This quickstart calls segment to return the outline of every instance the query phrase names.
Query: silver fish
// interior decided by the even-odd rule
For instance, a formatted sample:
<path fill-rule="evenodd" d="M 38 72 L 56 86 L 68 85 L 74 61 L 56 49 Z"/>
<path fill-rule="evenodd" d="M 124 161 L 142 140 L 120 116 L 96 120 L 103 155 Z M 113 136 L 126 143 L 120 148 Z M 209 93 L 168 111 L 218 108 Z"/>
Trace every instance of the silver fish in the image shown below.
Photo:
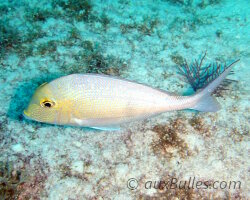
<path fill-rule="evenodd" d="M 90 74 L 74 74 L 62 77 L 40 86 L 35 92 L 26 110 L 24 110 L 24 116 L 30 119 L 51 124 L 71 125 L 100 128 L 116 126 L 123 123 L 145 118 L 169 111 L 187 109 L 192 109 L 205 112 L 214 112 L 220 109 L 220 104 L 210 95 L 225 78 L 233 66 L 230 66 L 218 77 L 206 87 L 195 94 L 190 96 L 182 96 L 174 95 L 163 90 L 155 89 L 145 85 L 122 79 L 104 75 Z"/>

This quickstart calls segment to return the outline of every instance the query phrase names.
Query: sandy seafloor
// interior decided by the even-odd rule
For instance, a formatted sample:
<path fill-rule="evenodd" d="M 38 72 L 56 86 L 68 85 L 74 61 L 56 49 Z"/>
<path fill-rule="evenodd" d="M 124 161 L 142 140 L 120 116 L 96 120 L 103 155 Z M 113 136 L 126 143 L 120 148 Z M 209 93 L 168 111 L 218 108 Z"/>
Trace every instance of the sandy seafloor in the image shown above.
<path fill-rule="evenodd" d="M 1 51 L 0 67 L 0 199 L 116 199 L 120 200 L 139 199 L 250 199 L 249 183 L 249 124 L 250 28 L 250 6 L 248 0 L 199 0 L 195 1 L 153 0 L 144 1 L 112 0 L 79 1 L 73 0 L 64 1 L 26 0 L 0 1 Z M 190 62 L 197 58 L 207 50 L 206 63 L 217 61 L 227 63 L 240 58 L 240 62 L 234 67 L 234 73 L 228 77 L 237 81 L 229 85 L 227 90 L 221 92 L 217 98 L 223 108 L 215 113 L 202 113 L 187 111 L 178 111 L 166 113 L 153 118 L 123 125 L 119 131 L 100 131 L 84 128 L 50 125 L 24 120 L 22 113 L 36 87 L 43 83 L 66 74 L 91 72 L 109 74 L 121 77 L 180 94 L 186 94 L 191 88 L 182 75 L 178 73 L 177 66 L 185 59 Z M 218 181 L 217 187 L 221 184 L 222 189 L 201 189 L 197 188 L 175 189 L 152 187 L 155 181 L 168 181 L 175 177 L 179 181 L 189 180 L 189 176 L 201 181 Z M 129 189 L 127 183 L 132 177 L 138 181 L 138 187 L 133 190 Z M 241 188 L 229 188 L 230 181 L 241 181 Z M 137 187 L 134 180 L 130 187 Z M 148 181 L 152 181 L 151 189 Z"/>

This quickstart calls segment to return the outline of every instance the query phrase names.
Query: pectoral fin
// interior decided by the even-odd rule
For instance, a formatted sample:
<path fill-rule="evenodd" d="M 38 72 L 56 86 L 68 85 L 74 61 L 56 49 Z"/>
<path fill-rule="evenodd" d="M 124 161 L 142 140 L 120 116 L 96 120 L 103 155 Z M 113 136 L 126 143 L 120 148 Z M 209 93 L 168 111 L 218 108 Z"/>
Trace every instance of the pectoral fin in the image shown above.
<path fill-rule="evenodd" d="M 74 123 L 79 126 L 86 126 L 87 122 L 86 120 L 78 119 L 76 118 L 72 118 L 73 123 Z"/>

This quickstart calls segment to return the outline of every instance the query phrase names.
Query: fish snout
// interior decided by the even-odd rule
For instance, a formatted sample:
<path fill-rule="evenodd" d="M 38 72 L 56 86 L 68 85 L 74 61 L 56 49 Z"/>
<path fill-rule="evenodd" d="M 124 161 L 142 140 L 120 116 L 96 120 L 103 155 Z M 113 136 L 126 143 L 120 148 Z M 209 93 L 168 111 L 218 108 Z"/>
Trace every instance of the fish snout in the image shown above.
<path fill-rule="evenodd" d="M 28 112 L 26 111 L 28 110 L 24 110 L 22 114 L 25 119 L 27 119 L 31 120 L 32 119 L 28 116 L 30 116 Z"/>

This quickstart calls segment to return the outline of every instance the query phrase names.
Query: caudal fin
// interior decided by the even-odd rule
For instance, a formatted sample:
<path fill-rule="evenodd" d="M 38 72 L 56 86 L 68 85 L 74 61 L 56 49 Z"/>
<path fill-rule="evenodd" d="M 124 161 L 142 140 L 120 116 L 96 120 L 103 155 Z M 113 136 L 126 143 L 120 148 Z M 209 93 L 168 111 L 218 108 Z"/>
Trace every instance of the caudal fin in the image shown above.
<path fill-rule="evenodd" d="M 195 94 L 195 95 L 191 97 L 194 98 L 195 105 L 189 109 L 192 109 L 204 112 L 215 112 L 219 110 L 220 109 L 220 105 L 219 104 L 215 98 L 211 96 L 212 92 L 218 87 L 223 80 L 224 80 L 231 70 L 234 64 L 240 60 L 237 60 L 227 67 L 223 73 L 210 83 L 203 89 Z"/>
<path fill-rule="evenodd" d="M 221 107 L 217 100 L 213 97 L 209 95 L 201 97 L 194 107 L 190 108 L 196 110 L 203 112 L 215 112 L 219 110 L 220 110 Z"/>

